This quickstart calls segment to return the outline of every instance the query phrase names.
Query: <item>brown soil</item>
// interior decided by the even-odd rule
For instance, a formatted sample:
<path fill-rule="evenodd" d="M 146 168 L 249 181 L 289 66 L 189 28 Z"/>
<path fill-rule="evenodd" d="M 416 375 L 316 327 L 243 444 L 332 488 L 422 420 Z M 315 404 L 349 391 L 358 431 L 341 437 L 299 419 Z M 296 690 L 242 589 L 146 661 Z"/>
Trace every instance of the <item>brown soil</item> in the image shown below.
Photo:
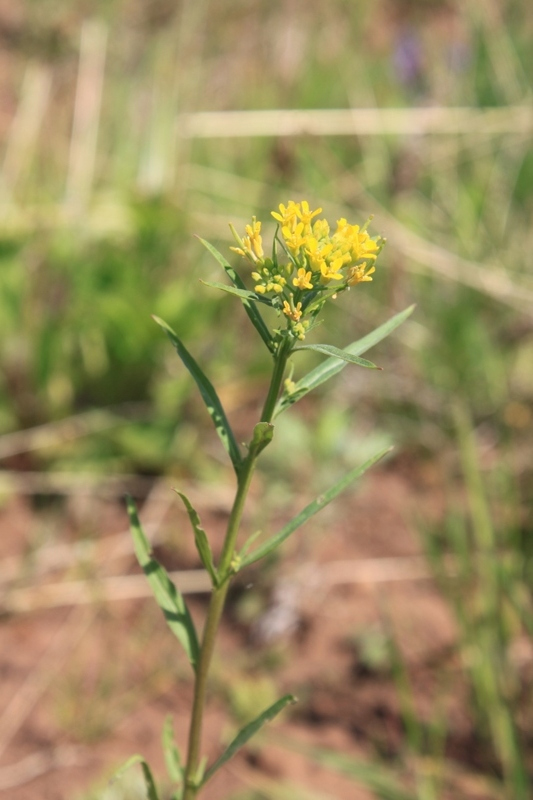
<path fill-rule="evenodd" d="M 398 677 L 391 674 L 389 655 L 382 652 L 387 630 L 392 631 L 412 686 L 418 717 L 429 722 L 444 710 L 449 731 L 446 747 L 455 763 L 454 796 L 484 798 L 474 774 L 490 757 L 475 739 L 455 649 L 454 619 L 432 581 L 420 575 L 420 546 L 411 519 L 424 506 L 434 511 L 441 503 L 430 474 L 409 475 L 398 461 L 369 475 L 359 491 L 340 499 L 287 544 L 284 560 L 275 567 L 243 573 L 228 607 L 213 673 L 214 683 L 205 726 L 205 751 L 212 759 L 248 711 L 253 715 L 272 701 L 269 692 L 296 693 L 301 701 L 272 724 L 257 744 L 245 748 L 216 778 L 205 793 L 206 800 L 229 797 L 231 793 L 262 787 L 266 797 L 277 797 L 272 786 L 284 782 L 314 792 L 314 797 L 356 800 L 375 795 L 295 749 L 304 745 L 331 749 L 354 760 L 391 765 L 408 781 L 412 770 L 406 745 L 405 718 L 398 695 Z M 191 695 L 187 663 L 151 598 L 101 602 L 96 588 L 92 604 L 39 609 L 7 616 L 2 620 L 0 745 L 5 747 L 0 765 L 0 796 L 17 800 L 72 800 L 100 782 L 101 788 L 115 768 L 135 752 L 143 753 L 160 777 L 164 769 L 159 739 L 166 714 L 173 713 L 178 744 L 184 746 Z M 3 565 L 16 569 L 18 587 L 92 577 L 96 555 L 82 566 L 50 570 L 40 578 L 37 555 L 53 543 L 70 546 L 104 529 L 99 546 L 127 527 L 122 505 L 93 497 L 91 501 L 63 503 L 38 509 L 23 498 L 10 498 L 1 511 Z M 194 551 L 186 541 L 172 549 L 167 543 L 157 551 L 170 569 L 197 567 Z M 223 530 L 226 500 L 210 496 L 202 518 L 206 528 Z M 131 552 L 106 567 L 108 575 L 138 572 Z M 193 616 L 200 622 L 205 610 L 205 596 L 197 595 L 190 600 Z M 165 516 L 162 532 L 184 518 L 175 504 Z M 389 563 L 389 580 L 376 582 L 375 568 Z M 369 572 L 362 582 L 349 582 L 364 560 Z M 251 689 L 243 699 L 235 688 L 235 674 Z"/>

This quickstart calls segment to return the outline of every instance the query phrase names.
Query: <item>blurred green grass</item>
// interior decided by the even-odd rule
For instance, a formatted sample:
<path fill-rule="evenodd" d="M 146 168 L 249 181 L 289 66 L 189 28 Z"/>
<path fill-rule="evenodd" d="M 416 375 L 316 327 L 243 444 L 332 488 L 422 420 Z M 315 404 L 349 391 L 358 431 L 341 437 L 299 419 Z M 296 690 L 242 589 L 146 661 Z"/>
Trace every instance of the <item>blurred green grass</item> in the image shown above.
<path fill-rule="evenodd" d="M 350 341 L 413 301 L 417 316 L 371 356 L 387 370 L 380 380 L 348 370 L 325 401 L 319 394 L 296 425 L 300 452 L 319 455 L 322 472 L 340 461 L 350 464 L 364 431 L 391 438 L 421 461 L 448 463 L 447 478 L 455 488 L 462 482 L 454 460 L 458 436 L 451 407 L 463 404 L 487 460 L 503 463 L 511 477 L 499 492 L 496 512 L 513 516 L 515 534 L 502 544 L 514 567 L 498 589 L 510 597 L 526 595 L 531 559 L 531 448 L 533 437 L 533 278 L 531 271 L 533 192 L 531 14 L 526 0 L 455 5 L 441 2 L 272 4 L 262 0 L 218 4 L 204 0 L 97 3 L 88 20 L 84 3 L 26 2 L 20 13 L 0 26 L 10 63 L 2 83 L 8 99 L 0 125 L 3 137 L 0 183 L 0 435 L 45 424 L 94 408 L 109 408 L 125 424 L 34 451 L 29 461 L 12 454 L 3 466 L 124 472 L 212 474 L 200 446 L 211 441 L 208 420 L 197 410 L 191 386 L 150 315 L 162 316 L 181 334 L 216 383 L 234 415 L 245 421 L 266 373 L 267 361 L 257 353 L 237 304 L 199 285 L 199 278 L 218 278 L 215 267 L 192 234 L 210 239 L 224 253 L 230 243 L 227 221 L 241 225 L 254 213 L 266 222 L 277 203 L 307 197 L 329 215 L 361 219 L 374 213 L 373 230 L 389 237 L 374 283 L 352 293 L 324 318 L 323 336 L 337 344 Z M 359 109 L 443 108 L 441 132 L 426 133 L 414 117 L 404 134 L 377 131 L 371 135 L 228 136 L 186 137 L 186 115 L 204 111 L 351 108 L 356 125 Z M 505 797 L 519 797 L 529 756 L 502 746 L 501 726 L 509 726 L 511 740 L 524 734 L 497 670 L 490 674 L 470 669 L 477 706 L 486 704 L 493 749 L 504 768 Z M 499 129 L 480 119 L 461 132 L 447 132 L 455 107 L 495 111 Z M 487 637 L 502 654 L 510 643 L 499 639 L 501 608 L 492 608 Z M 459 552 L 458 535 L 446 543 L 430 538 L 474 568 L 477 549 Z M 491 595 L 490 584 L 461 587 L 467 597 Z M 286 477 L 292 467 L 283 456 L 265 467 Z M 515 637 L 531 619 L 527 603 L 524 620 L 512 624 Z M 465 621 L 471 641 L 479 632 L 474 620 Z M 518 110 L 526 110 L 525 125 L 512 126 Z"/>
<path fill-rule="evenodd" d="M 188 388 L 170 377 L 165 347 L 149 316 L 156 312 L 198 343 L 214 373 L 228 372 L 227 362 L 243 359 L 254 373 L 253 352 L 226 323 L 236 310 L 190 278 L 215 272 L 191 235 L 194 231 L 227 250 L 226 220 L 245 221 L 253 211 L 267 221 L 269 209 L 288 196 L 308 195 L 332 216 L 376 214 L 374 229 L 390 239 L 371 291 L 354 293 L 326 318 L 325 334 L 342 342 L 412 299 L 418 303 L 417 319 L 400 334 L 409 347 L 382 351 L 385 364 L 401 360 L 387 379 L 388 411 L 419 418 L 409 429 L 410 439 L 434 421 L 446 430 L 449 393 L 464 394 L 476 418 L 491 418 L 500 433 L 530 420 L 532 391 L 520 353 L 531 346 L 533 284 L 529 271 L 532 155 L 527 132 L 485 133 L 482 126 L 464 134 L 418 134 L 415 123 L 407 135 L 256 137 L 191 139 L 180 136 L 180 114 L 228 108 L 348 108 L 371 107 L 447 106 L 528 105 L 530 54 L 523 32 L 526 4 L 509 4 L 502 22 L 469 6 L 463 13 L 439 3 L 402 3 L 403 15 L 385 5 L 333 3 L 331 7 L 272 9 L 263 2 L 213 6 L 205 0 L 200 3 L 111 4 L 91 21 L 74 5 L 69 14 L 50 1 L 46 18 L 28 5 L 26 21 L 33 36 L 12 54 L 17 74 L 11 85 L 15 122 L 6 128 L 2 195 L 0 315 L 3 400 L 0 405 L 0 429 L 5 432 L 59 418 L 87 407 L 146 401 L 154 411 L 148 418 L 182 415 Z M 32 52 L 29 44 L 55 38 L 62 43 L 52 53 Z M 46 101 L 30 103 L 46 83 Z M 419 387 L 431 409 L 417 407 Z M 270 48 L 259 33 L 269 31 Z"/>

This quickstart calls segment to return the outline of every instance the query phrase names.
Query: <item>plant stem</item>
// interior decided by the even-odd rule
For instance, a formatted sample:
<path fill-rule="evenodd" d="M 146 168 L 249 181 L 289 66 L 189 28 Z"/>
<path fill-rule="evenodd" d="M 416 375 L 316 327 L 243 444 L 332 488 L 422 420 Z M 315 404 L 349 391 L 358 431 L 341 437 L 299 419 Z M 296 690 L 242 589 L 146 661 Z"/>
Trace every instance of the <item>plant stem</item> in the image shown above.
<path fill-rule="evenodd" d="M 187 764 L 185 770 L 183 800 L 195 800 L 198 794 L 197 775 L 200 759 L 202 724 L 205 705 L 209 670 L 222 614 L 231 578 L 231 564 L 234 557 L 236 544 L 245 503 L 257 460 L 258 455 L 251 446 L 239 476 L 237 490 L 229 519 L 224 543 L 218 568 L 221 584 L 213 588 L 204 628 L 195 681 L 193 707 L 189 732 Z M 275 406 L 279 393 L 290 349 L 283 342 L 276 356 L 269 389 L 261 417 L 261 422 L 271 422 Z"/>
<path fill-rule="evenodd" d="M 279 393 L 286 365 L 290 352 L 290 346 L 285 339 L 281 344 L 275 360 L 274 368 L 268 394 L 265 402 L 260 421 L 270 423 L 272 418 Z"/>

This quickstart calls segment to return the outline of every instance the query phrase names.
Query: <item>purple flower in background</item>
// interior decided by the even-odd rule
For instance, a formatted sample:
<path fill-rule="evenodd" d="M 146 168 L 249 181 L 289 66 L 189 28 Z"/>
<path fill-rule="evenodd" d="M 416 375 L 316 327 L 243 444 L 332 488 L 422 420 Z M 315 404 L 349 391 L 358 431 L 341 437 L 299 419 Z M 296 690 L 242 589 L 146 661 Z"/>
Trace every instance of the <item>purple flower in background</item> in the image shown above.
<path fill-rule="evenodd" d="M 392 58 L 394 70 L 399 82 L 416 90 L 421 88 L 423 71 L 424 58 L 420 38 L 414 29 L 407 28 L 400 32 L 396 39 Z"/>

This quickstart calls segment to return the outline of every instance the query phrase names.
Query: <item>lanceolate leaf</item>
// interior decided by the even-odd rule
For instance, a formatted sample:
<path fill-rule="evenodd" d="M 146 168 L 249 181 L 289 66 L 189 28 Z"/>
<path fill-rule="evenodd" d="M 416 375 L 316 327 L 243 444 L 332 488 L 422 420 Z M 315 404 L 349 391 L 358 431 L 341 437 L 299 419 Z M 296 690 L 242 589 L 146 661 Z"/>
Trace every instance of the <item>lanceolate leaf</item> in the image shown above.
<path fill-rule="evenodd" d="M 148 800 L 159 800 L 159 796 L 157 792 L 156 786 L 150 767 L 144 758 L 140 755 L 134 755 L 117 771 L 113 777 L 113 780 L 118 780 L 128 769 L 137 764 L 141 765 L 146 786 Z"/>
<path fill-rule="evenodd" d="M 182 500 L 186 508 L 194 533 L 196 546 L 203 565 L 208 572 L 214 586 L 218 586 L 219 581 L 218 576 L 213 560 L 211 548 L 205 531 L 201 525 L 200 519 L 198 514 L 184 493 L 176 490 L 176 492 Z"/>
<path fill-rule="evenodd" d="M 350 353 L 346 350 L 343 350 L 330 345 L 318 344 L 312 344 L 295 347 L 294 350 L 311 350 L 325 354 L 341 360 L 345 362 L 352 363 L 363 367 L 375 369 L 381 369 L 371 362 Z"/>
<path fill-rule="evenodd" d="M 179 752 L 175 741 L 173 727 L 173 720 L 171 715 L 168 715 L 163 728 L 162 741 L 164 756 L 168 774 L 171 780 L 176 784 L 181 785 L 183 778 L 183 769 Z"/>
<path fill-rule="evenodd" d="M 348 363 L 337 358 L 328 358 L 296 383 L 290 394 L 284 393 L 278 403 L 274 416 L 276 416 L 311 391 L 344 369 Z M 358 356 L 365 352 L 388 336 L 391 332 L 406 320 L 414 310 L 414 305 L 396 315 L 367 335 L 344 348 L 344 352 Z"/>
<path fill-rule="evenodd" d="M 150 544 L 141 527 L 133 500 L 128 496 L 127 504 L 135 552 L 140 565 L 146 576 L 154 594 L 155 599 L 162 610 L 168 625 L 183 647 L 195 672 L 199 656 L 199 645 L 195 627 L 183 597 L 169 577 L 166 571 L 152 556 Z"/>
<path fill-rule="evenodd" d="M 274 353 L 274 348 L 271 335 L 255 304 L 255 298 L 246 298 L 241 296 L 242 303 L 249 318 L 270 351 Z M 236 271 L 231 266 L 220 252 L 205 240 L 200 238 L 201 243 L 206 247 L 223 268 L 235 287 L 242 290 L 246 290 L 246 286 Z"/>
<path fill-rule="evenodd" d="M 242 553 L 241 569 L 263 558 L 274 550 L 311 517 L 331 502 L 354 481 L 364 474 L 367 470 L 393 448 L 385 448 L 368 460 L 362 465 L 352 470 L 323 494 L 307 506 L 283 528 L 280 532 L 273 536 L 246 556 Z"/>
<path fill-rule="evenodd" d="M 242 289 L 216 282 L 207 281 L 201 280 L 201 283 L 212 288 L 215 288 L 249 301 L 256 301 L 269 306 L 272 307 L 272 301 L 269 299 L 246 289 Z"/>
<path fill-rule="evenodd" d="M 164 329 L 181 359 L 195 381 L 197 385 L 220 438 L 229 455 L 236 473 L 238 474 L 242 465 L 242 457 L 233 433 L 215 389 L 209 380 L 173 330 L 162 320 L 154 315 L 153 319 Z"/>
<path fill-rule="evenodd" d="M 285 708 L 288 704 L 292 704 L 296 702 L 296 698 L 292 695 L 286 695 L 267 709 L 257 718 L 242 729 L 215 763 L 206 771 L 201 785 L 203 785 L 248 742 L 263 725 L 271 720 Z"/>

